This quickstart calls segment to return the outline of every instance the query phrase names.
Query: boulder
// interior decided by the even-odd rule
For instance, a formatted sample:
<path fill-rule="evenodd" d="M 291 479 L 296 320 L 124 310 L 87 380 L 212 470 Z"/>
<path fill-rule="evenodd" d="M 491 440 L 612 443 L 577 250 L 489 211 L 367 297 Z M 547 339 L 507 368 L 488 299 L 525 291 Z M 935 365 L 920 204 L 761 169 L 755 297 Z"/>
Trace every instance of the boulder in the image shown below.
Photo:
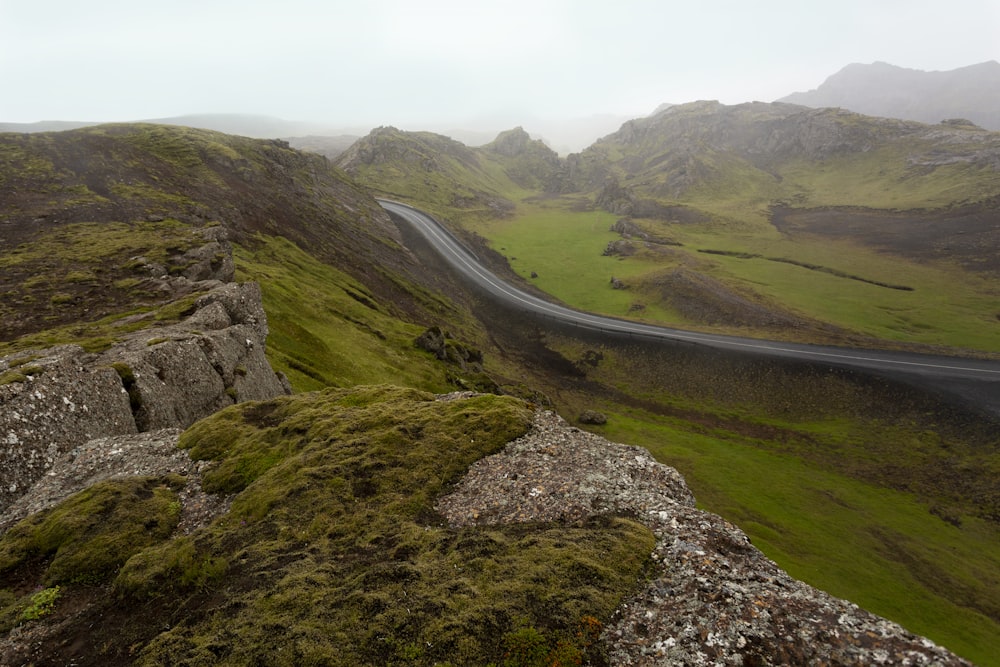
<path fill-rule="evenodd" d="M 970 665 L 965 660 L 887 620 L 792 578 L 757 549 L 740 529 L 719 516 L 699 509 L 682 476 L 674 469 L 656 461 L 646 449 L 614 443 L 571 426 L 551 411 L 538 411 L 531 432 L 508 444 L 501 452 L 475 462 L 449 495 L 439 499 L 434 507 L 452 528 L 547 522 L 580 522 L 602 515 L 628 516 L 645 525 L 657 538 L 648 574 L 637 592 L 624 600 L 600 636 L 610 665 L 868 665 L 879 664 L 936 665 Z"/>
<path fill-rule="evenodd" d="M 592 410 L 584 410 L 581 414 L 578 419 L 579 422 L 583 424 L 596 425 L 603 425 L 607 423 L 607 417 L 603 413 Z"/>
<path fill-rule="evenodd" d="M 627 239 L 617 239 L 619 240 L 609 241 L 602 253 L 603 256 L 629 256 L 635 254 L 637 249 L 632 241 Z"/>
<path fill-rule="evenodd" d="M 455 364 L 464 372 L 480 373 L 483 369 L 483 355 L 481 351 L 454 340 L 449 333 L 436 326 L 428 329 L 415 340 L 415 345 L 419 348 L 432 353 L 440 360 Z"/>

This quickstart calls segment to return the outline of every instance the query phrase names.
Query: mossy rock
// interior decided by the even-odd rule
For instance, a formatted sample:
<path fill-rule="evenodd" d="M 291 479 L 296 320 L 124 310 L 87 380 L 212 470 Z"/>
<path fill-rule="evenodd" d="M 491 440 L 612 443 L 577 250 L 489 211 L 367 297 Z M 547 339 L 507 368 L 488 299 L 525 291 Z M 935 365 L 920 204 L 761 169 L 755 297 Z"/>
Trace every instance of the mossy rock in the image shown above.
<path fill-rule="evenodd" d="M 474 461 L 499 449 L 528 430 L 533 409 L 520 399 L 487 394 L 442 402 L 433 394 L 389 385 L 310 393 L 232 406 L 190 427 L 180 439 L 193 457 L 214 462 L 203 475 L 207 488 L 235 495 L 230 513 L 195 533 L 147 548 L 129 559 L 114 583 L 120 604 L 153 605 L 167 615 L 191 599 L 226 599 L 165 632 L 157 619 L 149 619 L 148 640 L 138 657 L 138 664 L 331 664 L 497 664 L 529 634 L 547 656 L 563 655 L 599 663 L 599 649 L 581 627 L 598 628 L 643 575 L 655 539 L 647 529 L 627 518 L 608 516 L 575 525 L 546 524 L 450 529 L 433 510 L 435 499 L 456 483 Z"/>
<path fill-rule="evenodd" d="M 100 482 L 70 497 L 54 507 L 31 516 L 17 524 L 0 538 L 0 574 L 5 580 L 31 582 L 47 586 L 73 582 L 100 582 L 115 574 L 120 566 L 133 554 L 168 537 L 177 525 L 180 513 L 177 491 L 186 482 L 182 476 L 169 475 L 162 477 L 134 477 Z"/>

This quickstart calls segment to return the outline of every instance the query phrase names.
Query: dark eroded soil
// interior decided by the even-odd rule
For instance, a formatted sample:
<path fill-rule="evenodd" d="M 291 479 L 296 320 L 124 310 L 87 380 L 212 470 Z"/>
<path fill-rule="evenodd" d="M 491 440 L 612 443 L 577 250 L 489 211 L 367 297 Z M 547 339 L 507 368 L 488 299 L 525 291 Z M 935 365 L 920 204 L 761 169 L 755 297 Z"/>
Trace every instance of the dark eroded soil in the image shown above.
<path fill-rule="evenodd" d="M 799 209 L 776 207 L 772 209 L 772 222 L 780 232 L 792 234 L 808 234 L 830 237 L 849 238 L 882 251 L 921 261 L 952 261 L 969 270 L 1000 275 L 1000 255 L 995 251 L 1000 245 L 1000 199 L 995 198 L 983 203 L 968 206 L 934 210 L 888 211 L 861 208 L 841 207 L 813 209 Z"/>

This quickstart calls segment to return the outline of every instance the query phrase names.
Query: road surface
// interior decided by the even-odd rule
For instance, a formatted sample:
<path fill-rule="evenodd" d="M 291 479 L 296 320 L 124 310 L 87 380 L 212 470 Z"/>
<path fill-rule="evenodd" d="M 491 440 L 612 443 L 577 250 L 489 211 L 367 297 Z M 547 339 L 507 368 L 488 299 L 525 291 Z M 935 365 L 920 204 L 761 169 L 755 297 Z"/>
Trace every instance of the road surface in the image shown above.
<path fill-rule="evenodd" d="M 891 351 L 880 351 L 773 341 L 688 331 L 602 316 L 575 310 L 547 301 L 510 285 L 485 268 L 469 250 L 431 216 L 410 206 L 389 200 L 378 199 L 383 208 L 409 223 L 427 239 L 445 261 L 486 292 L 507 304 L 542 317 L 578 327 L 624 337 L 678 341 L 778 358 L 814 362 L 919 379 L 920 383 L 939 386 L 972 400 L 995 415 L 1000 415 L 1000 362 L 995 361 Z"/>

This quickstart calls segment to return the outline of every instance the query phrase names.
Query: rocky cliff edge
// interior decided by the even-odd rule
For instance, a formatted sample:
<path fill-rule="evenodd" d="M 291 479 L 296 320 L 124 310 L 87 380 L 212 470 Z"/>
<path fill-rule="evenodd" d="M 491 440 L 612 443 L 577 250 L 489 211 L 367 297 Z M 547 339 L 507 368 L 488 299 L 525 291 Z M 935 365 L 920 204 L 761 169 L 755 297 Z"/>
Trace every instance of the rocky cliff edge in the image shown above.
<path fill-rule="evenodd" d="M 220 283 L 195 301 L 190 316 L 178 324 L 151 328 L 123 335 L 114 345 L 102 353 L 90 353 L 76 345 L 62 345 L 42 350 L 28 350 L 0 360 L 0 443 L 0 511 L 6 508 L 47 472 L 59 456 L 96 438 L 133 434 L 171 427 L 183 428 L 226 406 L 244 400 L 260 400 L 291 392 L 286 380 L 274 373 L 265 357 L 267 326 L 257 283 Z"/>

